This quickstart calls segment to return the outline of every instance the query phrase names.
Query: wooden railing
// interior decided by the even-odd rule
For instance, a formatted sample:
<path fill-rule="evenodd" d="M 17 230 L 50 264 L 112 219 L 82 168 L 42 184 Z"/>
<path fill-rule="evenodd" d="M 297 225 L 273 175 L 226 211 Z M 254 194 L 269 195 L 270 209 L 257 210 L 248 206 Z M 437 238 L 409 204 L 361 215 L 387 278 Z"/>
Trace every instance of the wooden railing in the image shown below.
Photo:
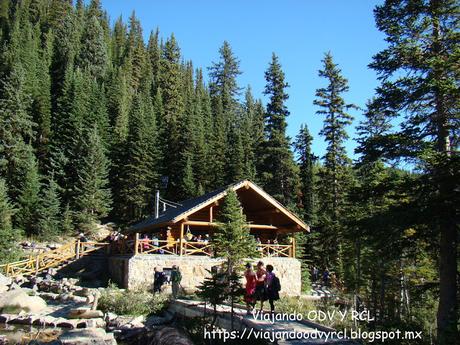
<path fill-rule="evenodd" d="M 187 256 L 200 255 L 212 257 L 213 255 L 212 246 L 210 242 L 198 241 L 179 241 L 143 239 L 136 234 L 135 239 L 124 239 L 111 243 L 111 253 L 114 254 L 128 255 L 147 254 L 163 254 Z M 260 254 L 260 257 L 295 257 L 295 244 L 257 244 L 257 249 Z"/>
<path fill-rule="evenodd" d="M 280 244 L 258 244 L 257 247 L 258 252 L 261 254 L 261 257 L 294 257 L 294 248 L 292 244 L 288 245 Z"/>
<path fill-rule="evenodd" d="M 46 269 L 57 266 L 64 262 L 71 260 L 78 259 L 83 256 L 102 248 L 107 248 L 108 243 L 96 242 L 82 242 L 78 240 L 66 244 L 56 249 L 41 253 L 35 256 L 31 256 L 27 259 L 15 262 L 0 265 L 0 270 L 7 276 L 13 277 L 20 275 L 29 275 L 36 274 Z"/>

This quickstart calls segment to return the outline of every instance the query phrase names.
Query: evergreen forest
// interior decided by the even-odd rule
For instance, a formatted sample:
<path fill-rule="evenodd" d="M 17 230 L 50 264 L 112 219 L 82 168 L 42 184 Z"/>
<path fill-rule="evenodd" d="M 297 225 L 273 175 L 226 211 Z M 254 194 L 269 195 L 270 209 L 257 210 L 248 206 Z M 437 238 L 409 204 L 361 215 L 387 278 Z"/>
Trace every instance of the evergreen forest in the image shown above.
<path fill-rule="evenodd" d="M 300 216 L 312 228 L 310 233 L 299 236 L 305 268 L 314 265 L 335 272 L 340 288 L 362 298 L 376 317 L 375 327 L 421 329 L 439 344 L 454 344 L 458 339 L 459 226 L 460 160 L 458 147 L 460 127 L 460 4 L 455 0 L 385 0 L 374 9 L 376 27 L 385 35 L 386 48 L 376 53 L 368 66 L 380 79 L 373 98 L 356 105 L 347 101 L 348 81 L 330 51 L 318 63 L 322 84 L 315 86 L 316 113 L 310 116 L 324 125 L 319 133 L 313 133 L 303 124 L 294 138 L 287 136 L 289 85 L 282 66 L 282 58 L 274 53 L 266 65 L 264 95 L 253 95 L 250 86 L 237 84 L 241 63 L 226 40 L 218 48 L 219 58 L 209 66 L 196 66 L 183 55 L 174 35 L 163 37 L 159 29 L 146 36 L 134 11 L 129 18 L 110 20 L 99 0 L 0 0 L 0 261 L 12 261 L 17 258 L 13 245 L 23 238 L 45 239 L 91 231 L 95 224 L 112 222 L 122 229 L 152 214 L 156 189 L 167 199 L 177 201 L 191 198 L 243 179 L 250 179 Z M 345 147 L 356 110 L 364 114 L 356 135 L 356 159 L 352 160 Z M 312 140 L 323 140 L 328 144 L 324 156 L 316 156 L 311 149 Z"/>

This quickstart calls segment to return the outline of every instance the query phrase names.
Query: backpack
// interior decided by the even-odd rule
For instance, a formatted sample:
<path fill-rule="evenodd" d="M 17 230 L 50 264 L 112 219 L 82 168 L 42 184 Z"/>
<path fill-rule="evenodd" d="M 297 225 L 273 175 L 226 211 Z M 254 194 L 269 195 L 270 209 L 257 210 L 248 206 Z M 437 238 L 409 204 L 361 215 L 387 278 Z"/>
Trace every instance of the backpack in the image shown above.
<path fill-rule="evenodd" d="M 272 281 L 272 285 L 273 291 L 279 292 L 281 290 L 281 286 L 279 278 L 276 276 L 274 276 Z"/>

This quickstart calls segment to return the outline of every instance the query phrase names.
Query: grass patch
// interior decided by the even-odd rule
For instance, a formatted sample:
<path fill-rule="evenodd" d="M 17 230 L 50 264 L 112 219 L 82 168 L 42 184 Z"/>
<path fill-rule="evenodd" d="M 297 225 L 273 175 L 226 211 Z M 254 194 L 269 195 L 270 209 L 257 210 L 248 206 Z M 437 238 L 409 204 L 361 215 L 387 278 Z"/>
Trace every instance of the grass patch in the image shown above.
<path fill-rule="evenodd" d="M 153 294 L 144 290 L 126 290 L 120 289 L 112 285 L 105 289 L 101 294 L 98 304 L 98 308 L 104 312 L 111 312 L 120 315 L 127 315 L 134 316 L 158 314 L 168 307 L 169 301 L 168 297 L 163 294 Z"/>

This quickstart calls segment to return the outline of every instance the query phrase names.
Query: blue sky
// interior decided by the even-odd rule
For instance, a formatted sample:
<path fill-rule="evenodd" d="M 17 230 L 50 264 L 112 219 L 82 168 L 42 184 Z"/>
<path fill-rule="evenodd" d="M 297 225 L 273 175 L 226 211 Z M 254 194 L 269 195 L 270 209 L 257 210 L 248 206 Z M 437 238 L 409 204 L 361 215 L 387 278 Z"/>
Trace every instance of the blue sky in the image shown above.
<path fill-rule="evenodd" d="M 322 126 L 322 117 L 315 114 L 316 108 L 313 104 L 315 89 L 325 85 L 325 81 L 320 79 L 317 72 L 321 67 L 321 61 L 325 52 L 331 51 L 343 74 L 349 80 L 350 90 L 345 96 L 346 101 L 362 107 L 372 95 L 377 82 L 375 73 L 367 68 L 372 56 L 385 46 L 384 37 L 375 27 L 372 8 L 383 1 L 367 0 L 215 0 L 161 0 L 132 0 L 128 1 L 102 0 L 103 7 L 107 10 L 112 22 L 121 14 L 125 22 L 134 9 L 141 22 L 146 40 L 150 32 L 158 27 L 164 38 L 174 33 L 179 43 L 183 57 L 205 70 L 214 61 L 218 61 L 218 50 L 225 39 L 229 42 L 235 54 L 240 60 L 240 67 L 243 73 L 238 80 L 240 87 L 250 84 L 256 98 L 261 98 L 265 84 L 264 75 L 273 51 L 278 55 L 290 87 L 287 91 L 290 96 L 287 105 L 291 114 L 288 119 L 288 135 L 295 137 L 302 123 L 306 123 L 314 137 L 313 150 L 316 155 L 323 156 L 326 145 L 318 133 Z M 356 121 L 348 130 L 350 137 L 354 137 L 354 127 L 361 118 L 361 111 L 352 111 Z M 349 155 L 354 158 L 353 151 L 355 143 L 350 139 L 346 144 Z"/>

